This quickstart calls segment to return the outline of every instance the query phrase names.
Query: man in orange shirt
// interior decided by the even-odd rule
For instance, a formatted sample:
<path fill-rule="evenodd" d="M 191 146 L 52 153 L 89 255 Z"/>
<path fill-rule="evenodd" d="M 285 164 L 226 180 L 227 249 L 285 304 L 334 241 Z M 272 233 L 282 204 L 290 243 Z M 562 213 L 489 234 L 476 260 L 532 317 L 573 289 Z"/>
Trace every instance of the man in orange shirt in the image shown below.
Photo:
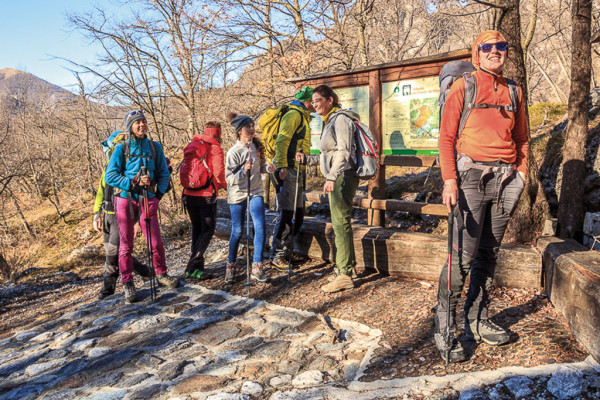
<path fill-rule="evenodd" d="M 467 276 L 470 272 L 470 283 L 465 304 L 465 336 L 494 345 L 506 344 L 510 340 L 508 332 L 488 319 L 489 294 L 492 284 L 498 251 L 509 220 L 516 207 L 525 183 L 529 138 L 528 126 L 523 101 L 522 91 L 518 87 L 518 101 L 516 106 L 512 105 L 509 84 L 501 74 L 508 55 L 508 44 L 499 31 L 485 31 L 476 38 L 472 46 L 472 62 L 477 71 L 472 73 L 476 83 L 476 95 L 468 118 L 462 131 L 458 132 L 465 96 L 465 79 L 458 79 L 449 91 L 442 118 L 439 143 L 439 154 L 444 185 L 442 198 L 450 213 L 457 203 L 464 217 L 465 230 L 459 232 L 454 223 L 451 286 L 450 299 L 448 303 L 448 264 L 444 266 L 439 280 L 438 303 L 435 309 L 435 344 L 443 358 L 451 363 L 465 360 L 467 356 L 460 342 L 456 337 L 456 306 Z M 446 331 L 447 323 L 450 328 L 448 339 Z"/>

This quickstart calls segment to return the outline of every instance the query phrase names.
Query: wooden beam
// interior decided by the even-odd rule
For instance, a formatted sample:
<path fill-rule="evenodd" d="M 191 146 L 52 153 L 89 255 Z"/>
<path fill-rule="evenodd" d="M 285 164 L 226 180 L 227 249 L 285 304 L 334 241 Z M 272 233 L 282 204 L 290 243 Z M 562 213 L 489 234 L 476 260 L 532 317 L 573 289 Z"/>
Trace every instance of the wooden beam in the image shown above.
<path fill-rule="evenodd" d="M 337 89 L 347 87 L 365 86 L 369 84 L 369 73 L 359 73 L 359 74 L 343 76 L 310 79 L 306 81 L 302 81 L 296 82 L 296 87 L 299 88 L 305 86 L 310 86 L 314 88 L 322 84 L 326 84 L 334 89 Z"/>
<path fill-rule="evenodd" d="M 362 197 L 355 197 L 353 201 L 354 206 L 367 209 L 386 211 L 403 211 L 418 214 L 422 214 L 444 216 L 448 215 L 447 207 L 442 204 L 435 204 L 414 202 L 392 199 L 372 199 L 360 196 Z M 329 198 L 320 191 L 308 191 L 304 193 L 305 200 L 310 202 L 327 204 Z"/>
<path fill-rule="evenodd" d="M 471 57 L 471 49 L 464 49 L 445 53 L 429 56 L 410 59 L 389 63 L 380 64 L 356 69 L 319 74 L 308 76 L 288 79 L 287 82 L 298 84 L 305 85 L 310 81 L 328 82 L 334 77 L 355 75 L 361 73 L 398 67 L 404 67 L 414 65 L 421 65 L 435 63 L 445 63 L 454 60 L 463 59 L 467 59 Z"/>
<path fill-rule="evenodd" d="M 446 62 L 446 61 L 437 63 L 424 65 L 417 65 L 402 67 L 396 67 L 382 70 L 381 79 L 382 82 L 390 82 L 411 79 L 425 77 L 438 76 L 441 70 L 441 68 Z"/>
<path fill-rule="evenodd" d="M 379 155 L 381 155 L 382 147 L 382 100 L 380 76 L 380 71 L 376 70 L 369 73 L 369 128 L 374 135 L 376 140 L 379 145 Z M 368 182 L 368 189 L 367 191 L 369 199 L 385 199 L 385 166 L 381 165 L 377 174 L 373 179 Z M 381 227 L 385 226 L 385 213 L 377 209 L 369 208 L 367 217 L 368 225 Z"/>
<path fill-rule="evenodd" d="M 383 155 L 381 161 L 383 165 L 390 166 L 415 167 L 431 167 L 432 165 L 435 167 L 439 167 L 436 162 L 437 156 L 423 156 L 401 155 Z"/>
<path fill-rule="evenodd" d="M 359 224 L 353 224 L 352 228 L 358 269 L 375 269 L 384 274 L 395 276 L 429 280 L 436 283 L 447 256 L 447 237 L 424 233 L 404 232 L 389 228 L 369 227 Z M 541 288 L 542 265 L 541 255 L 529 245 L 503 244 L 500 248 L 493 285 L 499 286 L 529 288 Z M 334 262 L 335 258 L 335 236 L 331 223 L 311 217 L 305 219 L 296 243 L 296 249 L 303 253 Z"/>

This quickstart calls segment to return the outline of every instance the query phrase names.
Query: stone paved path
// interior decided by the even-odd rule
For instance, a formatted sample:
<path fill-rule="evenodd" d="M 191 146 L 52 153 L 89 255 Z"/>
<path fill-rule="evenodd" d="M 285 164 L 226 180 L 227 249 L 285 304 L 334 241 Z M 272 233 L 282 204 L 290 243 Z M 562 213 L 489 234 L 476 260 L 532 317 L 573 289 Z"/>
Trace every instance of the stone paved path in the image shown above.
<path fill-rule="evenodd" d="M 124 303 L 121 293 L 100 301 L 87 304 L 58 318 L 0 341 L 0 399 L 144 399 L 149 398 L 172 399 L 354 399 L 472 399 L 555 398 L 600 399 L 600 366 L 591 358 L 579 363 L 550 365 L 531 368 L 512 367 L 474 373 L 359 382 L 379 344 L 381 332 L 361 324 L 334 319 L 330 320 L 319 315 L 188 284 L 172 291 L 162 289 L 156 303 L 148 302 L 148 289 L 140 290 L 142 301 L 131 305 Z"/>
<path fill-rule="evenodd" d="M 282 307 L 189 284 L 172 291 L 163 290 L 155 303 L 148 302 L 148 289 L 140 291 L 142 301 L 131 305 L 124 303 L 122 293 L 86 305 L 26 332 L 20 332 L 0 342 L 0 397 L 10 399 L 42 398 L 53 399 L 86 397 L 96 399 L 190 396 L 201 399 L 212 392 L 232 391 L 253 394 L 276 391 L 282 388 L 300 388 L 335 382 L 353 381 L 363 372 L 382 333 L 357 323 L 326 319 L 312 313 Z"/>
<path fill-rule="evenodd" d="M 140 291 L 141 302 L 130 305 L 124 303 L 121 291 L 101 302 L 92 302 L 66 314 L 0 340 L 0 399 L 198 399 L 284 400 L 291 399 L 432 399 L 600 399 L 600 367 L 591 357 L 582 362 L 544 365 L 526 368 L 512 366 L 485 371 L 457 373 L 450 367 L 444 376 L 430 367 L 428 375 L 398 379 L 375 379 L 368 373 L 375 363 L 387 363 L 379 354 L 387 348 L 381 331 L 362 324 L 324 317 L 317 314 L 194 285 L 188 284 L 174 290 L 161 289 L 156 303 L 149 303 L 147 287 Z M 175 276 L 182 272 L 182 256 L 172 251 L 170 262 Z M 222 246 L 210 249 L 211 263 L 221 260 L 226 253 Z M 254 285 L 251 289 L 251 295 L 264 291 L 267 287 Z"/>

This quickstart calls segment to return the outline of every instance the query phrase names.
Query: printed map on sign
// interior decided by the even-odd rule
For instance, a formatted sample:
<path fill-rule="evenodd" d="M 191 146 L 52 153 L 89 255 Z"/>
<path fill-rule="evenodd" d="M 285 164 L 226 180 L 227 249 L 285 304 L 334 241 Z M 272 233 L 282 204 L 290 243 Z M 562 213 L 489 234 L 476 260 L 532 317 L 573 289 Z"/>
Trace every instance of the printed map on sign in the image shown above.
<path fill-rule="evenodd" d="M 358 87 L 335 89 L 335 93 L 338 95 L 340 103 L 343 109 L 349 109 L 359 114 L 360 120 L 368 126 L 369 122 L 369 89 L 367 85 Z M 311 132 L 311 154 L 320 154 L 320 138 L 323 125 L 321 116 L 315 113 L 311 113 L 312 119 L 310 124 Z"/>
<path fill-rule="evenodd" d="M 438 151 L 439 125 L 439 107 L 437 101 L 439 94 L 438 77 L 433 77 L 410 80 L 382 83 L 382 90 L 383 101 L 382 106 L 383 154 L 403 154 L 436 155 Z"/>

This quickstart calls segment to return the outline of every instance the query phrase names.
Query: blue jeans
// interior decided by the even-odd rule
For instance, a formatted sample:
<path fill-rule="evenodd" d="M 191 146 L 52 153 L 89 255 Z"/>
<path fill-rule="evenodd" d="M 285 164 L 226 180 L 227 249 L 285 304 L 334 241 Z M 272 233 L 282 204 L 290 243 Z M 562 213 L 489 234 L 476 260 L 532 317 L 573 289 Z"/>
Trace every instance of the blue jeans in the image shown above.
<path fill-rule="evenodd" d="M 263 250 L 265 239 L 265 218 L 264 201 L 262 196 L 253 196 L 250 201 L 250 213 L 254 227 L 254 249 L 253 262 L 263 262 Z M 245 224 L 247 202 L 244 201 L 238 204 L 230 204 L 232 227 L 229 243 L 229 251 L 228 262 L 236 262 L 240 240 L 242 236 Z"/>

